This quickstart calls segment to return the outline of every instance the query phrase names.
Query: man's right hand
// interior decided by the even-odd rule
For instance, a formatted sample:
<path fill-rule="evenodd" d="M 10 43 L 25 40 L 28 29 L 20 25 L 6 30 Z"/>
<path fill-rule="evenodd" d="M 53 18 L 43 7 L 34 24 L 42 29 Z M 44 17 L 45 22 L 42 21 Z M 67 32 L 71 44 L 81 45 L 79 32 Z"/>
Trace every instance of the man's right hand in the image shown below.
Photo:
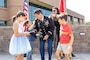
<path fill-rule="evenodd" d="M 43 40 L 47 40 L 49 36 L 47 35 L 45 35 L 43 39 Z"/>

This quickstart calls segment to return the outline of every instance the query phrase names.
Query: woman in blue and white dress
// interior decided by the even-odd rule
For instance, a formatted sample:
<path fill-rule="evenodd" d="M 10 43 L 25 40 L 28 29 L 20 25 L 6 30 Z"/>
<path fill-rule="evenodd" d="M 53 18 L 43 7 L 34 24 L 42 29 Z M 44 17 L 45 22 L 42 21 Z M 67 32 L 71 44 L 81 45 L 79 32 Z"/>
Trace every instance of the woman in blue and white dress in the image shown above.
<path fill-rule="evenodd" d="M 13 55 L 17 55 L 16 56 L 15 60 L 24 60 L 24 54 L 30 51 L 31 51 L 31 47 L 29 41 L 26 36 L 27 35 L 31 34 L 28 32 L 24 32 L 23 24 L 23 20 L 24 22 L 26 17 L 25 14 L 23 12 L 19 12 L 16 16 L 16 19 L 14 23 L 13 24 L 13 31 L 14 33 L 11 38 L 9 49 L 9 53 Z"/>

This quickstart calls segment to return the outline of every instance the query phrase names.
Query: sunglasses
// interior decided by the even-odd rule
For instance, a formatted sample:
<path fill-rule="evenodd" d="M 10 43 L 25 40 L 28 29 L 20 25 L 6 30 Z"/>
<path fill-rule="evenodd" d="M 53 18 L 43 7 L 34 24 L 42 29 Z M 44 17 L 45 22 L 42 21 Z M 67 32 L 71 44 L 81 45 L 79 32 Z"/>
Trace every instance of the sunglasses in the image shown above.
<path fill-rule="evenodd" d="M 55 12 L 57 10 L 53 9 L 52 11 Z"/>

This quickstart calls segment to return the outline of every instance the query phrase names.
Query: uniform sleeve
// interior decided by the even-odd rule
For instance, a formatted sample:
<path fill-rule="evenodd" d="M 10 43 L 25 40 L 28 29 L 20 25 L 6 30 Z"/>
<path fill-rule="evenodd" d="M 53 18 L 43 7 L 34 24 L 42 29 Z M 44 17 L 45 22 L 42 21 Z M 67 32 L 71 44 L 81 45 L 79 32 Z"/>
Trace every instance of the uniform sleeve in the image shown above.
<path fill-rule="evenodd" d="M 38 33 L 39 29 L 37 20 L 35 20 L 35 24 L 34 28 Z"/>
<path fill-rule="evenodd" d="M 48 34 L 49 36 L 53 35 L 54 27 L 54 23 L 50 18 L 49 20 L 49 28 Z M 50 31 L 52 34 L 49 33 Z"/>

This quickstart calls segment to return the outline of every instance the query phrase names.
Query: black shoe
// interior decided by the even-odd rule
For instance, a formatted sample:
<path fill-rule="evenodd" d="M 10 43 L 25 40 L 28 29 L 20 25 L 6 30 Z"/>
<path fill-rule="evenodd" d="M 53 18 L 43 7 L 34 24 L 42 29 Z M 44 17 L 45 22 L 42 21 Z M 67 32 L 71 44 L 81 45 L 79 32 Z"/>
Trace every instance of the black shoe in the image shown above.
<path fill-rule="evenodd" d="M 71 52 L 72 56 L 73 57 L 77 57 L 72 53 Z"/>
<path fill-rule="evenodd" d="M 26 57 L 26 54 L 24 54 L 24 57 Z"/>
<path fill-rule="evenodd" d="M 63 59 L 65 57 L 64 53 L 62 57 L 61 55 L 61 59 Z"/>
<path fill-rule="evenodd" d="M 65 58 L 63 57 L 65 56 L 61 56 L 61 59 Z"/>

